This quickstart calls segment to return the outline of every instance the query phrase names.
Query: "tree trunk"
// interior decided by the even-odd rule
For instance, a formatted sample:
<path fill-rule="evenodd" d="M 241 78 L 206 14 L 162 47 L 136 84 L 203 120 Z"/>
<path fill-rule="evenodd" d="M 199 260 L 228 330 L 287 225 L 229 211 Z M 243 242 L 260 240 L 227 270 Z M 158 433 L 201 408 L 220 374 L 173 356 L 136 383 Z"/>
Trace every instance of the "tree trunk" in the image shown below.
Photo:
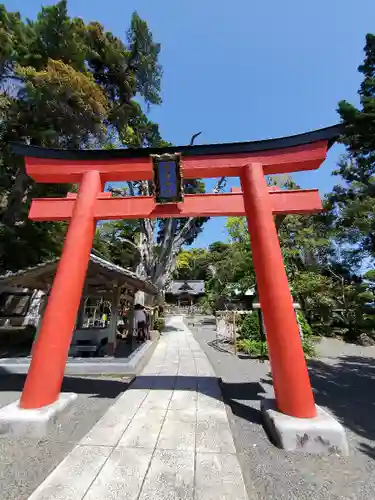
<path fill-rule="evenodd" d="M 20 167 L 17 172 L 14 183 L 11 193 L 7 196 L 7 203 L 2 213 L 2 223 L 6 226 L 10 227 L 14 225 L 18 218 L 19 213 L 22 207 L 24 199 L 27 193 L 27 188 L 30 183 L 30 179 L 27 175 L 23 167 Z"/>
<path fill-rule="evenodd" d="M 197 218 L 188 218 L 183 227 L 176 233 L 178 224 L 177 219 L 172 218 L 167 221 L 163 236 L 162 242 L 156 245 L 154 241 L 154 237 L 155 223 L 148 219 L 141 220 L 141 230 L 140 241 L 138 246 L 141 257 L 141 261 L 136 270 L 137 275 L 143 278 L 149 279 L 159 290 L 163 290 L 175 269 L 179 252 L 186 241 L 197 235 L 198 231 L 196 224 Z M 285 214 L 275 217 L 275 223 L 278 231 L 285 217 Z M 213 191 L 218 192 L 223 184 L 223 179 L 220 179 Z"/>

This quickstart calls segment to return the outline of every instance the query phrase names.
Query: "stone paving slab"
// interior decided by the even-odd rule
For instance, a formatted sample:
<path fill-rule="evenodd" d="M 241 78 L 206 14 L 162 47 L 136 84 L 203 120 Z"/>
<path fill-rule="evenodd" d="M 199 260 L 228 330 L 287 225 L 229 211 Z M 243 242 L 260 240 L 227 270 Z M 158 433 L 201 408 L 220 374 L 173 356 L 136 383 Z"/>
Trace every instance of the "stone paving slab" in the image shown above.
<path fill-rule="evenodd" d="M 196 421 L 179 421 L 172 419 L 166 419 L 160 434 L 157 444 L 157 449 L 192 451 L 194 452 L 196 439 Z"/>
<path fill-rule="evenodd" d="M 114 500 L 118 499 L 139 500 L 247 500 L 245 486 L 236 453 L 219 385 L 208 360 L 191 333 L 184 324 L 181 317 L 172 317 L 167 321 L 168 331 L 161 338 L 148 364 L 129 390 L 124 393 L 67 457 L 37 489 L 30 500 L 45 500 L 54 498 L 58 500 Z"/>
<path fill-rule="evenodd" d="M 202 453 L 197 453 L 196 460 L 196 491 L 195 500 L 226 500 L 230 499 L 237 500 L 246 500 L 248 499 L 242 478 L 242 474 L 240 468 L 236 455 L 226 454 Z"/>
<path fill-rule="evenodd" d="M 29 438 L 12 438 L 0 435 L 0 500 L 27 500 L 32 493 L 51 473 L 82 439 L 89 432 L 127 388 L 129 382 L 128 378 L 104 377 L 98 378 L 65 377 L 63 384 L 63 392 L 73 392 L 79 395 L 77 400 L 69 415 L 65 415 L 46 437 L 40 440 Z M 19 398 L 24 384 L 25 378 L 21 375 L 6 375 L 2 373 L 0 377 L 0 408 Z"/>
<path fill-rule="evenodd" d="M 188 500 L 193 499 L 194 489 L 194 451 L 188 451 L 162 450 L 157 450 L 154 455 L 140 496 L 140 500 Z"/>
<path fill-rule="evenodd" d="M 59 465 L 34 493 L 29 498 L 29 500 L 74 500 L 83 498 L 91 484 L 105 463 L 112 451 L 111 447 L 91 446 L 77 446 Z"/>
<path fill-rule="evenodd" d="M 236 452 L 231 432 L 228 421 L 221 418 L 218 421 L 212 414 L 208 420 L 205 414 L 200 413 L 200 418 L 197 422 L 196 434 L 197 436 L 197 443 L 196 448 L 197 452 L 226 453 L 234 453 Z"/>
<path fill-rule="evenodd" d="M 152 457 L 152 450 L 146 449 L 117 448 L 113 452 L 92 485 L 85 497 L 85 500 L 121 500 L 133 498 L 137 498 Z"/>
<path fill-rule="evenodd" d="M 139 416 L 137 414 L 136 416 L 126 430 L 119 443 L 120 447 L 125 446 L 123 447 L 139 448 L 154 449 L 159 437 L 163 424 L 165 418 L 166 410 L 151 410 Z"/>

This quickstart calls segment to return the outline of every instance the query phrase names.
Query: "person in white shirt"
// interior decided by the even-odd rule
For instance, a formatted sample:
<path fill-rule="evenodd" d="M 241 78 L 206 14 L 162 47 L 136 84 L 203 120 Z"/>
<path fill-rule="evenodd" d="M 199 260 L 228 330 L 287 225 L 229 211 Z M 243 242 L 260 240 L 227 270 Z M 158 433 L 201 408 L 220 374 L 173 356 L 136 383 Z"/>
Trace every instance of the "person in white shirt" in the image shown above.
<path fill-rule="evenodd" d="M 136 304 L 134 307 L 134 327 L 137 334 L 137 340 L 140 341 L 145 339 L 146 333 L 146 315 L 144 310 L 144 306 L 140 304 Z"/>

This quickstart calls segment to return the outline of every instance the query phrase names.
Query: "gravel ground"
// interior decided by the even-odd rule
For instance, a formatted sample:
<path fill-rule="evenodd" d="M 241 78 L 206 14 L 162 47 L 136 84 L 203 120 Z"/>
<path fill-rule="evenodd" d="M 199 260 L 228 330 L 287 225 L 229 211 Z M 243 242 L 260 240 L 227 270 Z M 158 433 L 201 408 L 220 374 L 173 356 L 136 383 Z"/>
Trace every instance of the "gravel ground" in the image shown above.
<path fill-rule="evenodd" d="M 71 412 L 63 417 L 56 428 L 43 440 L 0 437 L 0 500 L 26 500 L 33 491 L 74 447 L 103 415 L 112 404 L 119 394 L 128 387 L 128 378 L 104 377 L 89 378 L 77 377 L 65 377 L 62 391 L 78 393 L 78 398 Z M 24 382 L 24 375 L 18 375 L 0 374 L 0 407 L 16 400 L 20 395 Z"/>
<path fill-rule="evenodd" d="M 260 415 L 260 399 L 273 396 L 268 362 L 237 358 L 227 352 L 217 349 L 212 342 L 216 336 L 214 326 L 190 318 L 187 323 L 209 358 L 217 376 L 222 378 L 224 395 L 230 407 L 229 415 L 234 438 L 250 499 L 305 500 L 373 500 L 375 496 L 375 349 L 346 344 L 334 339 L 325 339 L 319 347 L 320 358 L 309 362 L 309 370 L 317 404 L 331 412 L 346 427 L 351 456 L 345 458 L 334 455 L 320 456 L 297 453 L 293 454 L 284 452 L 271 444 L 262 426 Z"/>

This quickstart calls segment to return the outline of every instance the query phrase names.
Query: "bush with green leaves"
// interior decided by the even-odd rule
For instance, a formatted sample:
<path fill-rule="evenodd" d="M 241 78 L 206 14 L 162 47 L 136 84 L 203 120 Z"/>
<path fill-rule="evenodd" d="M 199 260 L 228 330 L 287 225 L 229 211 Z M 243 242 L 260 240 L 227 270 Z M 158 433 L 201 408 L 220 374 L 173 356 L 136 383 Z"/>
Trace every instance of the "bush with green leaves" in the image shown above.
<path fill-rule="evenodd" d="M 237 341 L 237 346 L 238 350 L 242 351 L 250 356 L 258 358 L 264 358 L 262 357 L 268 358 L 268 349 L 267 342 L 255 339 L 248 338 L 244 338 Z"/>
<path fill-rule="evenodd" d="M 302 311 L 297 311 L 297 320 L 300 327 L 304 338 L 312 336 L 313 332 L 311 327 L 307 321 Z"/>
<path fill-rule="evenodd" d="M 261 334 L 258 315 L 256 312 L 252 312 L 245 315 L 241 320 L 238 331 L 239 331 L 239 338 L 237 341 L 237 348 L 241 351 L 252 357 L 259 358 L 268 357 L 268 347 L 267 342 L 261 339 Z M 302 343 L 303 350 L 305 357 L 314 357 L 316 354 L 315 346 L 312 340 L 312 331 L 302 313 L 299 312 L 300 316 L 298 320 L 303 332 L 304 336 Z"/>
<path fill-rule="evenodd" d="M 164 330 L 165 326 L 165 320 L 163 317 L 159 317 L 155 319 L 154 324 L 154 329 L 160 331 L 158 332 L 162 332 Z"/>
<path fill-rule="evenodd" d="M 239 333 L 241 339 L 251 339 L 260 340 L 260 336 L 261 332 L 259 322 L 258 314 L 254 311 L 243 316 L 242 317 L 239 323 Z"/>
<path fill-rule="evenodd" d="M 302 346 L 305 357 L 305 358 L 316 357 L 317 355 L 317 353 L 314 342 L 310 339 L 305 337 L 306 338 L 302 339 Z"/>

